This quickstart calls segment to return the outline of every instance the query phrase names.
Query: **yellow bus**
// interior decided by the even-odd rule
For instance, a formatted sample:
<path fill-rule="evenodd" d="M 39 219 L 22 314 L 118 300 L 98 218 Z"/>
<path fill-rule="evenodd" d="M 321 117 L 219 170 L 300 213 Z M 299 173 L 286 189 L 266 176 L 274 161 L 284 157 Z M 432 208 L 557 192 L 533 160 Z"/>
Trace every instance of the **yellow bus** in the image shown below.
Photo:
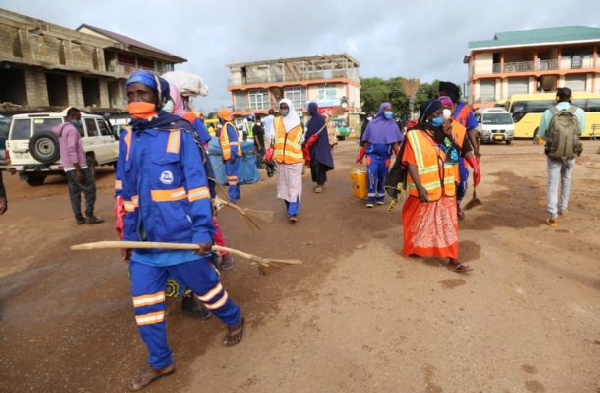
<path fill-rule="evenodd" d="M 541 116 L 545 111 L 555 105 L 556 93 L 538 93 L 536 94 L 513 94 L 507 101 L 506 108 L 512 115 L 515 123 L 514 138 L 534 138 L 537 134 Z M 572 103 L 585 111 L 586 121 L 586 130 L 582 133 L 582 137 L 590 137 L 593 129 L 597 137 L 600 133 L 600 94 L 585 92 L 572 92 Z"/>

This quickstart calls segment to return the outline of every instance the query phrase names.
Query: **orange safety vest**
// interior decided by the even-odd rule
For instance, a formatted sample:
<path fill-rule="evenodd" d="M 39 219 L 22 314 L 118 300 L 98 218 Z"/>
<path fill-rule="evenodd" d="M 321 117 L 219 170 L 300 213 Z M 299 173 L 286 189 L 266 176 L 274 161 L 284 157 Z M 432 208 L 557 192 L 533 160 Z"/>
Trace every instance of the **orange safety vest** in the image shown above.
<path fill-rule="evenodd" d="M 455 196 L 455 173 L 457 164 L 450 162 L 446 162 L 446 154 L 421 130 L 415 129 L 407 132 L 407 138 L 413 150 L 417 163 L 419 178 L 421 183 L 428 193 L 428 201 L 435 201 L 440 199 L 442 195 L 451 196 Z M 409 194 L 416 197 L 419 196 L 416 184 L 409 173 L 408 182 Z"/>
<path fill-rule="evenodd" d="M 274 155 L 275 161 L 279 163 L 290 164 L 294 164 L 303 162 L 303 156 L 301 148 L 301 144 L 303 133 L 300 124 L 288 132 L 287 133 L 283 121 L 283 116 L 274 119 L 275 134 Z"/>
<path fill-rule="evenodd" d="M 239 156 L 243 155 L 242 154 L 239 141 L 235 142 L 230 142 L 228 134 L 228 130 L 227 125 L 231 125 L 237 133 L 237 130 L 233 124 L 227 121 L 223 126 L 220 133 L 219 140 L 223 154 L 223 159 L 228 161 L 231 157 L 231 145 L 239 147 L 237 151 Z"/>

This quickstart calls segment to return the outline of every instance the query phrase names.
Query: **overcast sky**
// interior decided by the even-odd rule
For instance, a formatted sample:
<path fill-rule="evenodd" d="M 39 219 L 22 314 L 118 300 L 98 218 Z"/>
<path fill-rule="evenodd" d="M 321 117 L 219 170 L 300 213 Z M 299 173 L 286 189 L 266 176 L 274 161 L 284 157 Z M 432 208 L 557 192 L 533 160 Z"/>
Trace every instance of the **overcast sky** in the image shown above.
<path fill-rule="evenodd" d="M 347 53 L 361 62 L 361 77 L 376 76 L 386 78 L 397 76 L 421 79 L 424 83 L 436 79 L 465 83 L 467 76 L 467 67 L 462 61 L 468 50 L 468 42 L 492 39 L 495 32 L 574 25 L 598 27 L 600 22 L 598 0 L 561 1 L 555 0 L 514 0 L 394 1 L 382 2 L 351 0 L 308 0 L 292 2 L 283 0 L 162 1 L 148 0 L 0 0 L 0 7 L 73 29 L 84 23 L 120 33 L 189 60 L 175 68 L 200 74 L 210 88 L 209 96 L 198 101 L 201 109 L 207 111 L 232 103 L 226 87 L 229 73 L 226 64 L 272 58 Z"/>

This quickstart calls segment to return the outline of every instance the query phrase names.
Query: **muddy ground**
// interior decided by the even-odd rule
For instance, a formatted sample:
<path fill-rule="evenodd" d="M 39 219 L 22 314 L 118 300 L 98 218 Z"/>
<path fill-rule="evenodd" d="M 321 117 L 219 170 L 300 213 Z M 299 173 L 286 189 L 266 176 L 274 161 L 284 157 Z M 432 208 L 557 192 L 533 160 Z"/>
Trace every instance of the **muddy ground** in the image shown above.
<path fill-rule="evenodd" d="M 336 166 L 322 195 L 313 193 L 309 174 L 305 175 L 299 224 L 292 226 L 286 221 L 283 202 L 276 199 L 274 178 L 242 187 L 242 206 L 275 212 L 273 221 L 260 232 L 249 231 L 232 211 L 224 210 L 219 218 L 230 246 L 263 256 L 301 259 L 304 263 L 263 278 L 248 262 L 238 259 L 236 270 L 222 274 L 226 287 L 246 315 L 247 327 L 242 344 L 229 349 L 220 345 L 225 328 L 215 317 L 203 322 L 181 313 L 177 300 L 169 303 L 168 330 L 177 365 L 177 373 L 152 385 L 147 392 L 552 392 L 600 392 L 600 157 L 597 142 L 585 141 L 585 151 L 575 170 L 569 212 L 556 229 L 545 225 L 545 160 L 540 147 L 527 142 L 483 146 L 483 180 L 478 192 L 484 205 L 470 212 L 460 226 L 460 258 L 476 269 L 469 275 L 454 274 L 436 259 L 415 260 L 402 257 L 401 205 L 390 214 L 384 206 L 369 210 L 351 196 L 349 175 L 357 149 L 355 141 L 344 141 L 335 149 Z M 126 392 L 126 379 L 145 366 L 146 352 L 136 330 L 128 287 L 127 268 L 115 251 L 71 252 L 71 244 L 114 238 L 112 207 L 113 170 L 99 169 L 97 213 L 108 220 L 106 224 L 77 226 L 71 215 L 66 182 L 60 177 L 49 178 L 45 185 L 31 188 L 14 176 L 4 175 L 9 197 L 9 210 L 0 220 L 0 392 Z"/>

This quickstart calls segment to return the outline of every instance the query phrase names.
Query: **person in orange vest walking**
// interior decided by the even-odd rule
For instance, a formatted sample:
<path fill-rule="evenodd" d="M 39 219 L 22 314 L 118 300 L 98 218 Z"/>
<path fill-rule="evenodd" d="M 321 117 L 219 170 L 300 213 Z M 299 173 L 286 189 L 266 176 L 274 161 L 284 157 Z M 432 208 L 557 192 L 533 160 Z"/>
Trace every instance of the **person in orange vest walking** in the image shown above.
<path fill-rule="evenodd" d="M 455 179 L 459 157 L 463 157 L 474 167 L 474 185 L 478 185 L 480 181 L 480 172 L 478 162 L 475 158 L 469 139 L 465 137 L 462 146 L 458 145 L 452 136 L 452 121 L 448 118 L 445 122 L 442 115 L 443 105 L 437 100 L 427 100 L 421 108 L 421 118 L 419 123 L 407 132 L 402 160 L 403 164 L 408 168 L 408 184 L 409 196 L 406 200 L 402 212 L 404 232 L 404 255 L 409 256 L 449 258 L 447 269 L 460 273 L 471 272 L 472 268 L 458 261 L 459 245 Z"/>
<path fill-rule="evenodd" d="M 279 108 L 281 116 L 275 118 L 271 126 L 271 135 L 274 135 L 274 158 L 277 164 L 277 196 L 285 201 L 289 221 L 293 224 L 297 222 L 302 188 L 302 170 L 304 161 L 301 146 L 304 140 L 303 131 L 298 113 L 296 111 L 291 100 L 287 99 L 282 99 L 279 104 Z"/>
<path fill-rule="evenodd" d="M 233 118 L 232 112 L 227 109 L 222 109 L 218 111 L 218 115 L 223 121 L 223 126 L 221 129 L 219 136 L 219 142 L 221 147 L 229 186 L 228 191 L 228 197 L 231 202 L 235 202 L 239 200 L 241 196 L 239 182 L 239 173 L 241 161 L 240 162 L 241 152 L 239 138 L 237 128 L 232 124 Z"/>

